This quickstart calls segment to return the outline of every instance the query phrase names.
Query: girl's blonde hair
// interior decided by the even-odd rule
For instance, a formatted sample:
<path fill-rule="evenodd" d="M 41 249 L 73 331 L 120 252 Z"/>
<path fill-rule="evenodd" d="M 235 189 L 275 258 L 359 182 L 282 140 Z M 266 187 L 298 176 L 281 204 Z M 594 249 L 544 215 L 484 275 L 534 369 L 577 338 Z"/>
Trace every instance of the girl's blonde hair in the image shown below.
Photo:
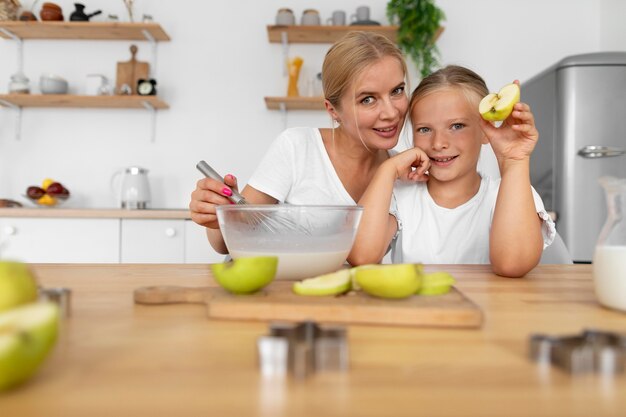
<path fill-rule="evenodd" d="M 452 87 L 461 89 L 464 93 L 467 99 L 472 103 L 477 102 L 483 97 L 488 94 L 488 89 L 486 83 L 478 74 L 471 70 L 461 66 L 450 65 L 432 73 L 423 79 L 412 93 L 409 104 L 409 114 L 411 114 L 415 105 L 419 100 L 432 93 L 439 90 Z"/>
<path fill-rule="evenodd" d="M 325 98 L 336 108 L 339 108 L 340 101 L 352 81 L 369 65 L 385 57 L 390 56 L 396 58 L 401 65 L 405 78 L 407 73 L 407 67 L 403 55 L 396 45 L 384 36 L 372 32 L 352 31 L 339 40 L 330 48 L 325 57 L 322 69 L 322 85 Z"/>

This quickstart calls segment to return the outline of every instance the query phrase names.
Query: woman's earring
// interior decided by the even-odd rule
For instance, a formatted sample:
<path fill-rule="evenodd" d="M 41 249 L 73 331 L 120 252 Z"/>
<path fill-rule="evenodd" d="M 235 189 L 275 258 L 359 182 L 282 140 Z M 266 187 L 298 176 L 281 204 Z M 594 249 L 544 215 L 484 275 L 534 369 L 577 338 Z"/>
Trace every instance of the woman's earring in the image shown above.
<path fill-rule="evenodd" d="M 340 121 L 337 119 L 333 119 L 333 127 L 336 128 L 340 126 Z"/>

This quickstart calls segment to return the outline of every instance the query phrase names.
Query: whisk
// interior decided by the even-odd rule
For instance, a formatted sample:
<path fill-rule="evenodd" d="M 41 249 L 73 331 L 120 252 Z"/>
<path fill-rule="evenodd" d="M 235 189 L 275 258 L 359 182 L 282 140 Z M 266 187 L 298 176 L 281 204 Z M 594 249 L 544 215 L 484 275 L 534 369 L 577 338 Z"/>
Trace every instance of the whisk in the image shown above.
<path fill-rule="evenodd" d="M 246 219 L 251 225 L 263 227 L 265 229 L 270 232 L 275 233 L 282 229 L 298 230 L 306 234 L 310 234 L 309 230 L 291 219 L 282 217 L 275 218 L 259 212 L 249 211 Z M 202 160 L 197 163 L 196 168 L 207 177 L 224 183 L 223 177 L 214 170 L 208 163 Z M 235 189 L 231 189 L 232 195 L 226 197 L 232 202 L 239 205 L 247 205 L 248 203 L 246 199 Z"/>

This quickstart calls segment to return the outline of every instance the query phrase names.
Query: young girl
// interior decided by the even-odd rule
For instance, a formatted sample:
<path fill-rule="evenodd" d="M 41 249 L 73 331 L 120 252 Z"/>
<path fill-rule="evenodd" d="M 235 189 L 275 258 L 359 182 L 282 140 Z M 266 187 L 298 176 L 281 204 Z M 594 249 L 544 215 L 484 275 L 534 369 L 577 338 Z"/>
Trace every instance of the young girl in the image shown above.
<path fill-rule="evenodd" d="M 409 104 L 415 147 L 382 163 L 359 203 L 366 207 L 349 261 L 354 265 L 379 262 L 397 231 L 401 232 L 393 244 L 393 260 L 397 263 L 466 264 L 491 263 L 494 272 L 502 276 L 521 277 L 538 264 L 543 249 L 551 243 L 555 234 L 554 224 L 544 208 L 542 201 L 530 184 L 529 167 L 530 156 L 539 136 L 528 104 L 517 103 L 508 119 L 498 128 L 482 119 L 478 111 L 478 102 L 489 92 L 483 79 L 471 70 L 456 66 L 448 66 L 426 77 L 414 91 Z M 498 162 L 501 179 L 491 179 L 478 173 L 477 168 L 481 145 L 491 143 Z"/>
<path fill-rule="evenodd" d="M 333 128 L 320 128 L 304 127 L 287 129 L 276 139 L 241 193 L 251 204 L 272 204 L 283 202 L 293 204 L 323 204 L 356 205 L 381 163 L 389 158 L 389 153 L 398 143 L 409 105 L 409 100 L 405 91 L 406 65 L 401 52 L 396 45 L 384 36 L 370 32 L 350 32 L 331 47 L 325 57 L 322 69 L 322 78 L 326 109 L 333 122 Z M 236 179 L 231 175 L 226 175 L 224 183 L 209 178 L 199 180 L 189 205 L 192 220 L 206 228 L 210 243 L 218 253 L 228 253 L 216 217 L 216 205 L 229 204 L 228 196 L 232 195 L 231 187 L 237 187 Z"/>

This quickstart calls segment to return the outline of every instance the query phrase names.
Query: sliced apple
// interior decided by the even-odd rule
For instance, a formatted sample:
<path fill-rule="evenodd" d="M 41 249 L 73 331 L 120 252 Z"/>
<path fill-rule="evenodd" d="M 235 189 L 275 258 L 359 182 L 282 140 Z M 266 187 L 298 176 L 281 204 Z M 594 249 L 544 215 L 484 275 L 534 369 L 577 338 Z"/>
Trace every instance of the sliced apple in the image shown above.
<path fill-rule="evenodd" d="M 513 110 L 514 105 L 520 101 L 520 89 L 518 84 L 513 83 L 505 86 L 497 93 L 490 93 L 481 100 L 479 104 L 479 112 L 484 119 L 488 121 L 503 121 L 510 115 Z"/>
<path fill-rule="evenodd" d="M 211 268 L 216 281 L 224 288 L 229 291 L 236 294 L 247 294 L 255 292 L 261 289 L 273 281 L 276 274 L 278 263 L 278 258 L 270 256 L 262 256 L 258 257 L 244 257 L 235 259 L 227 263 L 213 264 Z"/>
<path fill-rule="evenodd" d="M 13 308 L 19 305 L 36 301 L 38 294 L 37 283 L 34 275 L 25 263 L 13 261 L 0 261 L 0 312 L 6 310 Z"/>
<path fill-rule="evenodd" d="M 350 290 L 351 286 L 351 270 L 347 269 L 343 269 L 332 273 L 321 275 L 317 277 L 307 279 L 294 283 L 293 288 L 294 293 L 299 295 L 314 296 L 324 296 L 341 294 Z"/>
<path fill-rule="evenodd" d="M 57 339 L 59 324 L 59 314 L 57 306 L 53 303 L 32 303 L 4 312 L 0 314 L 0 391 L 7 389 L 27 380 L 35 373 L 51 351 Z"/>
<path fill-rule="evenodd" d="M 434 272 L 432 273 L 424 274 L 422 280 L 422 285 L 417 294 L 420 295 L 440 295 L 445 294 L 449 292 L 452 285 L 456 282 L 452 275 L 446 272 Z"/>
<path fill-rule="evenodd" d="M 381 265 L 358 269 L 356 269 L 355 274 L 356 281 L 362 290 L 371 295 L 384 298 L 405 298 L 414 295 L 420 289 L 422 280 L 422 266 L 413 264 L 395 264 L 393 265 Z"/>

